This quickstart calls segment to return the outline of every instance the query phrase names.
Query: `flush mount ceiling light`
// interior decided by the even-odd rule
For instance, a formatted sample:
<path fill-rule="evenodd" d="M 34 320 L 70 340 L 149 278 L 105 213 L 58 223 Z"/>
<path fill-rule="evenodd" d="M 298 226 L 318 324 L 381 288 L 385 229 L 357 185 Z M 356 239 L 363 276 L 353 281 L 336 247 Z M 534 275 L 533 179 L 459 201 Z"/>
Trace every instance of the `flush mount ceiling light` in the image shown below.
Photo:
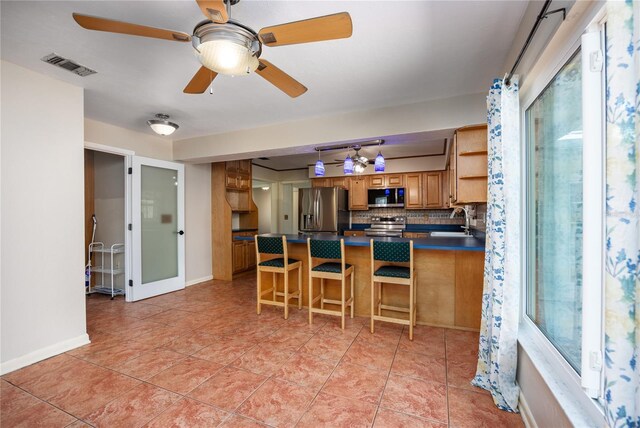
<path fill-rule="evenodd" d="M 180 127 L 177 124 L 169 121 L 169 115 L 159 113 L 155 115 L 156 119 L 152 119 L 147 121 L 148 124 L 155 133 L 165 136 L 170 135 Z"/>
<path fill-rule="evenodd" d="M 352 33 L 352 22 L 349 14 L 345 12 L 292 22 L 263 28 L 258 32 L 245 25 L 231 19 L 231 6 L 237 4 L 240 0 L 196 0 L 197 5 L 206 19 L 195 26 L 192 34 L 141 25 L 75 13 L 73 15 L 74 20 L 85 29 L 153 38 L 177 42 L 192 42 L 197 57 L 202 65 L 182 92 L 189 94 L 202 94 L 209 88 L 218 74 L 235 75 L 246 75 L 254 72 L 294 99 L 307 91 L 306 87 L 286 73 L 261 57 L 263 44 L 272 47 L 332 40 L 351 37 Z"/>

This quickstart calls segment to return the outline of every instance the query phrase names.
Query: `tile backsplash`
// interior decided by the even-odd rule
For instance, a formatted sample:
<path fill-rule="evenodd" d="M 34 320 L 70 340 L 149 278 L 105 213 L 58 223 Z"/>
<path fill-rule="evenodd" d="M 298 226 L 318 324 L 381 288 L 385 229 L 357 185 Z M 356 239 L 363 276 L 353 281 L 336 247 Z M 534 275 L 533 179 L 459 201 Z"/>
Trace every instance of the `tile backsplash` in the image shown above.
<path fill-rule="evenodd" d="M 407 224 L 454 224 L 452 225 L 464 224 L 464 213 L 457 213 L 452 220 L 450 217 L 452 210 L 407 210 L 400 208 L 373 208 L 366 211 L 351 211 L 351 218 L 352 224 L 371 224 L 370 217 L 375 216 L 405 216 Z"/>

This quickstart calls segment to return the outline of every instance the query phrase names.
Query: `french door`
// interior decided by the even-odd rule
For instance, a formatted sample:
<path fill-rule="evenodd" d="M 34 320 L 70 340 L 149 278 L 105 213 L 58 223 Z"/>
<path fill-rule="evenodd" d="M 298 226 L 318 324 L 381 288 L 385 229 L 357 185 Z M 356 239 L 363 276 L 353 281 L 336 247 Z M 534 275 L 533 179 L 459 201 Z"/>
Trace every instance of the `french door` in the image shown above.
<path fill-rule="evenodd" d="M 184 164 L 134 156 L 132 162 L 132 219 L 131 223 L 132 239 L 132 272 L 130 285 L 131 300 L 136 301 L 185 288 L 184 229 Z"/>

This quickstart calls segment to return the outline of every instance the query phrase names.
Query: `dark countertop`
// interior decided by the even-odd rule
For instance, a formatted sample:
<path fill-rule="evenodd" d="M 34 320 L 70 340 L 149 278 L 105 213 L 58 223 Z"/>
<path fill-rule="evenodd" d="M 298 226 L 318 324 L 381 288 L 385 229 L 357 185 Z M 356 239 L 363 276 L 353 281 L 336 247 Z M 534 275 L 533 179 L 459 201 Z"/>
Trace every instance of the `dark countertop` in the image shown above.
<path fill-rule="evenodd" d="M 435 237 L 429 237 L 427 238 L 417 238 L 413 239 L 414 245 L 414 249 L 439 250 L 485 251 L 485 240 L 473 237 L 467 238 Z M 346 246 L 370 246 L 370 237 L 349 237 L 323 234 L 318 236 L 319 239 L 330 240 L 336 240 L 343 238 Z M 314 235 L 305 236 L 303 235 L 292 235 L 286 235 L 288 243 L 306 243 L 307 237 L 313 238 Z M 388 241 L 396 241 L 405 242 L 410 240 L 407 238 L 398 238 L 380 237 L 375 240 Z M 253 240 L 253 237 L 235 237 L 234 240 Z M 277 237 L 283 235 L 275 234 L 266 234 L 263 236 L 270 236 Z"/>
<path fill-rule="evenodd" d="M 232 233 L 237 232 L 258 231 L 257 230 L 259 229 L 255 228 L 238 228 L 236 229 L 232 229 Z"/>

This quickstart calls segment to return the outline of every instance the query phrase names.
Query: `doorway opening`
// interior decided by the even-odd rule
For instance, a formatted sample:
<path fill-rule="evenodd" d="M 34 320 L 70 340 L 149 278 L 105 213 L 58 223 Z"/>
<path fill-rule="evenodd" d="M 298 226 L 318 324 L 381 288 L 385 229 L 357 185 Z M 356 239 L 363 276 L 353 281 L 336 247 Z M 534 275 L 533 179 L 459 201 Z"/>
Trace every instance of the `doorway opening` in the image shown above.
<path fill-rule="evenodd" d="M 88 149 L 84 150 L 85 177 L 85 293 L 89 296 L 96 293 L 108 295 L 113 299 L 126 295 L 126 284 L 129 272 L 127 236 L 127 166 L 127 156 Z"/>

